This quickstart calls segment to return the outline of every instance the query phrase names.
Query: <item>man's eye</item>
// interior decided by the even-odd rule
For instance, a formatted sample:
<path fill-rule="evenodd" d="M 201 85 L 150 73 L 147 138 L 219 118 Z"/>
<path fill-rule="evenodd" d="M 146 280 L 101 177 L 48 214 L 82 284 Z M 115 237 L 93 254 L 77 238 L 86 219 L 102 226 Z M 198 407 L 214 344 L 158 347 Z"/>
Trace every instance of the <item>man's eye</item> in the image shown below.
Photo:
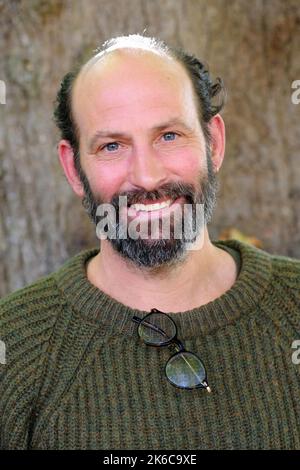
<path fill-rule="evenodd" d="M 105 150 L 106 150 L 110 152 L 115 151 L 119 149 L 119 144 L 116 142 L 112 142 L 110 143 L 109 143 L 105 145 L 100 149 Z"/>
<path fill-rule="evenodd" d="M 163 137 L 165 141 L 172 141 L 176 139 L 177 135 L 175 132 L 168 132 L 164 134 Z"/>

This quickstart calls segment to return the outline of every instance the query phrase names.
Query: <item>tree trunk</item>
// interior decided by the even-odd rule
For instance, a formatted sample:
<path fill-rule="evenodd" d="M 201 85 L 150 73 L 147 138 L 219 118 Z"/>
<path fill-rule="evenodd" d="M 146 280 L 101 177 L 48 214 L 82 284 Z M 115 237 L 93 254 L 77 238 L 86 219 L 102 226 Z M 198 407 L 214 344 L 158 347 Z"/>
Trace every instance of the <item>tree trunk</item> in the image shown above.
<path fill-rule="evenodd" d="M 0 101 L 0 181 L 1 218 L 0 223 L 0 294 L 3 295 L 27 284 L 57 268 L 66 259 L 83 248 L 98 245 L 95 230 L 76 197 L 68 186 L 58 162 L 56 148 L 59 136 L 52 120 L 53 102 L 62 77 L 71 67 L 75 60 L 88 50 L 92 50 L 111 36 L 138 32 L 158 36 L 171 44 L 181 46 L 207 62 L 214 76 L 219 75 L 224 79 L 228 92 L 227 104 L 223 113 L 227 131 L 227 145 L 226 156 L 220 173 L 221 189 L 213 223 L 209 227 L 211 238 L 215 240 L 225 228 L 234 227 L 261 240 L 266 251 L 300 258 L 300 173 L 299 154 L 300 130 L 300 105 L 291 103 L 292 82 L 300 78 L 299 46 L 300 42 L 300 6 L 298 0 L 212 0 L 84 0 L 23 0 L 8 0 L 0 3 L 0 33 L 1 55 L 0 78 L 6 87 L 5 105 Z"/>

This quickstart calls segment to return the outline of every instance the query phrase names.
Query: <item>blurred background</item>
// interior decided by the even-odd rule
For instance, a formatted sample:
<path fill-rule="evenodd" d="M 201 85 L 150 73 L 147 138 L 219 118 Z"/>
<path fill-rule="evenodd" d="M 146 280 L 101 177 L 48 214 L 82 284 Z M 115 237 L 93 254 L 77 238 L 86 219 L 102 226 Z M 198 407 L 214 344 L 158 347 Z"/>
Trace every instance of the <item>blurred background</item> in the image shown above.
<path fill-rule="evenodd" d="M 300 0 L 157 0 L 0 0 L 0 80 L 5 83 L 6 99 L 0 105 L 0 296 L 4 295 L 33 281 L 59 267 L 66 259 L 83 249 L 99 245 L 94 227 L 67 183 L 59 164 L 56 149 L 59 136 L 52 119 L 53 103 L 62 77 L 78 58 L 112 36 L 137 33 L 157 36 L 171 44 L 183 47 L 209 64 L 212 75 L 223 77 L 227 90 L 227 105 L 222 113 L 227 129 L 226 155 L 220 173 L 220 191 L 213 221 L 208 227 L 211 239 L 242 238 L 271 253 L 300 258 L 300 105 L 292 102 L 292 82 L 300 79 Z"/>

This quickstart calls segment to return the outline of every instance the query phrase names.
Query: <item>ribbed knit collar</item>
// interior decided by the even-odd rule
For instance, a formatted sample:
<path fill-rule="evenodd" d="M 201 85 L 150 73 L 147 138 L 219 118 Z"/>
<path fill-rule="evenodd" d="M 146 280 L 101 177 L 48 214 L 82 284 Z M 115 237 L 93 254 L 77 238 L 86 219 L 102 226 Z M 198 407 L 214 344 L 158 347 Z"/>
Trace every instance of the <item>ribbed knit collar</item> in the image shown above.
<path fill-rule="evenodd" d="M 192 337 L 200 333 L 205 334 L 235 321 L 242 315 L 246 315 L 257 308 L 268 286 L 271 276 L 271 255 L 251 245 L 235 240 L 211 241 L 217 247 L 227 246 L 240 251 L 242 266 L 238 277 L 233 286 L 218 298 L 197 308 L 180 313 L 173 313 L 169 314 L 176 322 L 181 339 Z M 131 335 L 136 334 L 136 324 L 131 320 L 134 315 L 145 316 L 148 312 L 130 308 L 113 299 L 88 281 L 86 273 L 86 262 L 99 252 L 98 248 L 83 251 L 67 261 L 55 274 L 58 286 L 68 304 L 79 314 L 84 321 L 98 325 L 104 335 Z"/>

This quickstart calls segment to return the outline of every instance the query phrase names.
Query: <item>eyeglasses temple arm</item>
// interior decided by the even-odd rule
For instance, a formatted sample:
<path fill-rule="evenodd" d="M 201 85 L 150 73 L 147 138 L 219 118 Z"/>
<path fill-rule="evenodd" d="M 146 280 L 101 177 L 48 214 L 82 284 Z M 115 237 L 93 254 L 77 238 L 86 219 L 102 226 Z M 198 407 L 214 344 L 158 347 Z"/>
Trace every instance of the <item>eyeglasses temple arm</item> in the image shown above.
<path fill-rule="evenodd" d="M 163 336 L 168 337 L 168 335 L 161 329 L 155 325 L 148 322 L 136 316 L 133 316 L 132 321 L 133 321 L 140 324 L 143 321 L 144 324 L 153 330 L 158 332 L 162 334 Z"/>

